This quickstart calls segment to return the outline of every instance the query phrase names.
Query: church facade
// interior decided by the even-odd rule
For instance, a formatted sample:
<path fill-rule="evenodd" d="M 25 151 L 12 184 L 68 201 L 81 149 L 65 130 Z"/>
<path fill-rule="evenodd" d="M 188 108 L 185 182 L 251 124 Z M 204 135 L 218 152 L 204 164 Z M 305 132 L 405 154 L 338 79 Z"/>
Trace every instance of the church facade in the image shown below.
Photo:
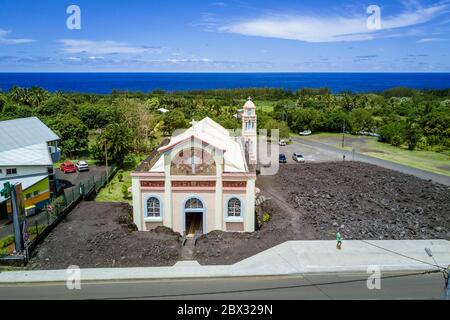
<path fill-rule="evenodd" d="M 257 122 L 255 105 L 249 97 L 241 113 L 242 123 L 242 132 L 236 136 L 208 117 L 198 122 L 192 122 L 192 126 L 182 133 L 166 141 L 145 160 L 132 174 L 133 220 L 139 230 L 150 230 L 160 226 L 165 226 L 188 236 L 196 233 L 203 234 L 216 230 L 239 232 L 253 232 L 255 228 L 255 188 L 256 174 L 255 169 L 257 149 L 256 136 Z"/>

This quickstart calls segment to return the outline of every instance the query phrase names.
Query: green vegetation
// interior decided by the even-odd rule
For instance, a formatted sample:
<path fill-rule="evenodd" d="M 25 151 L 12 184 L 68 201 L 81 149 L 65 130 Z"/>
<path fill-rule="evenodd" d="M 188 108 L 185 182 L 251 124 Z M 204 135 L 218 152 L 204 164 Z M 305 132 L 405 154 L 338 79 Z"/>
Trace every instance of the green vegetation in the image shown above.
<path fill-rule="evenodd" d="M 7 249 L 6 248 L 12 244 L 14 243 L 14 235 L 10 235 L 0 239 L 0 257 L 3 257 L 9 255 L 9 253 Z"/>
<path fill-rule="evenodd" d="M 32 116 L 37 116 L 58 133 L 62 138 L 60 144 L 65 158 L 105 162 L 106 152 L 109 160 L 121 166 L 130 157 L 146 155 L 159 143 L 164 136 L 169 135 L 175 130 L 187 127 L 192 120 L 199 120 L 208 116 L 230 130 L 241 128 L 241 121 L 235 116 L 249 95 L 254 97 L 257 110 L 259 129 L 279 129 L 281 138 L 285 138 L 291 133 L 305 131 L 339 133 L 344 129 L 352 134 L 361 131 L 377 132 L 381 135 L 380 140 L 397 148 L 399 153 L 411 151 L 404 159 L 415 156 L 414 151 L 438 152 L 445 156 L 450 156 L 450 90 L 415 90 L 407 88 L 393 88 L 383 92 L 354 94 L 350 92 L 332 94 L 328 88 L 311 89 L 305 88 L 295 91 L 279 89 L 261 88 L 168 92 L 157 90 L 147 93 L 114 91 L 108 95 L 72 93 L 50 93 L 38 87 L 25 89 L 15 87 L 7 92 L 0 92 L 0 120 Z M 124 195 L 121 187 L 117 190 L 120 197 Z M 169 110 L 165 113 L 159 112 L 160 107 Z"/>
<path fill-rule="evenodd" d="M 96 201 L 103 202 L 127 202 L 131 204 L 131 195 L 128 191 L 128 188 L 131 187 L 131 173 L 135 168 L 135 166 L 145 158 L 144 156 L 132 157 L 132 156 L 126 158 L 124 162 L 123 169 L 120 169 L 110 182 L 102 189 L 100 191 L 96 198 Z"/>
<path fill-rule="evenodd" d="M 6 248 L 13 244 L 14 244 L 14 235 L 10 235 L 0 239 L 0 258 L 6 256 L 7 256 L 11 253 Z M 48 225 L 38 225 L 36 229 L 36 226 L 30 226 L 28 227 L 28 231 L 31 237 L 32 238 L 44 230 L 47 226 Z"/>

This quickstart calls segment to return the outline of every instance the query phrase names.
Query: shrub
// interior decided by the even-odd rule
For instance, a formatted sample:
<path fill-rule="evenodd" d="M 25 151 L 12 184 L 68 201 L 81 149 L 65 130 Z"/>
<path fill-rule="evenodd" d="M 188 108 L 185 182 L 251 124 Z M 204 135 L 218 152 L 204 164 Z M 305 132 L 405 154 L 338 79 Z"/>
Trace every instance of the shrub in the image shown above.
<path fill-rule="evenodd" d="M 9 254 L 6 250 L 2 249 L 0 249 L 0 258 L 4 257 L 9 255 Z"/>
<path fill-rule="evenodd" d="M 263 223 L 265 223 L 269 221 L 270 221 L 271 217 L 269 213 L 265 212 L 264 211 L 262 219 Z"/>
<path fill-rule="evenodd" d="M 129 194 L 127 185 L 123 184 L 125 185 L 122 185 L 122 188 L 123 198 L 126 199 L 128 198 Z"/>
<path fill-rule="evenodd" d="M 5 248 L 13 243 L 14 243 L 14 235 L 10 235 L 5 237 L 1 239 L 0 240 L 0 249 L 4 249 Z"/>
<path fill-rule="evenodd" d="M 34 235 L 39 234 L 48 226 L 46 225 L 39 225 L 38 224 L 37 229 L 36 231 L 36 226 L 32 225 L 33 226 L 29 226 L 28 229 L 29 234 Z"/>
<path fill-rule="evenodd" d="M 402 143 L 402 138 L 398 135 L 396 135 L 391 138 L 391 145 L 399 147 Z"/>
<path fill-rule="evenodd" d="M 0 257 L 8 256 L 9 254 L 9 253 L 5 248 L 14 243 L 14 235 L 10 235 L 1 239 L 0 240 Z"/>
<path fill-rule="evenodd" d="M 428 150 L 428 141 L 426 137 L 424 136 L 422 136 L 417 143 L 417 148 L 421 150 Z"/>
<path fill-rule="evenodd" d="M 123 170 L 119 171 L 118 176 L 118 178 L 119 182 L 123 182 L 123 175 L 122 171 Z"/>

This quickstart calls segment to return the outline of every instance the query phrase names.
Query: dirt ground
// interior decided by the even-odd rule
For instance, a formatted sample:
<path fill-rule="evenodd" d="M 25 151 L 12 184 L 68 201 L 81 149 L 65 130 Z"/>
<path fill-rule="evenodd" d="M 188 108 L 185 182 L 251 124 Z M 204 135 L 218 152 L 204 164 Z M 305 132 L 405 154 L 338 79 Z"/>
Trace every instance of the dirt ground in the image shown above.
<path fill-rule="evenodd" d="M 334 239 L 338 229 L 345 239 L 450 239 L 450 188 L 376 166 L 355 162 L 332 162 L 288 165 L 282 165 L 277 176 L 258 176 L 257 185 L 261 190 L 261 194 L 270 199 L 257 208 L 258 218 L 265 213 L 270 214 L 270 220 L 262 225 L 261 229 L 253 233 L 230 233 L 215 231 L 201 237 L 189 258 L 198 260 L 202 264 L 232 264 L 288 240 L 303 240 Z M 91 202 L 82 202 L 61 224 L 57 226 L 39 247 L 29 266 L 33 269 L 46 269 L 65 268 L 73 264 L 82 267 L 119 267 L 172 265 L 184 257 L 180 241 L 180 235 L 164 227 L 150 232 L 131 231 L 133 226 L 130 219 L 131 208 L 128 204 Z"/>
<path fill-rule="evenodd" d="M 179 234 L 173 232 L 166 228 L 159 228 L 151 232 L 143 232 L 133 231 L 130 218 L 131 208 L 128 204 L 117 203 L 81 202 L 49 235 L 37 249 L 37 253 L 32 259 L 28 267 L 32 269 L 57 269 L 66 268 L 70 265 L 77 265 L 83 268 L 98 267 L 118 267 L 151 266 L 173 265 L 179 260 L 180 248 Z"/>
<path fill-rule="evenodd" d="M 344 239 L 450 239 L 450 188 L 376 166 L 355 162 L 331 162 L 299 165 L 283 165 L 276 176 L 258 176 L 257 184 L 263 195 L 270 198 L 258 211 L 270 213 L 272 219 L 258 231 L 252 234 L 235 234 L 220 232 L 213 232 L 202 237 L 196 248 L 196 259 L 202 264 L 229 264 L 239 261 L 263 250 L 288 240 L 301 240 L 334 239 L 338 229 Z"/>

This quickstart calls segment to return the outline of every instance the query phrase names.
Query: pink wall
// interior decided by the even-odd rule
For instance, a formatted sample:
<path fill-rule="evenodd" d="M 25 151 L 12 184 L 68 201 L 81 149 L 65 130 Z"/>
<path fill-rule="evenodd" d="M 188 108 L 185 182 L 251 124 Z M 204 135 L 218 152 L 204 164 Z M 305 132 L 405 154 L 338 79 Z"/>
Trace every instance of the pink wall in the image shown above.
<path fill-rule="evenodd" d="M 237 232 L 243 232 L 245 230 L 244 227 L 244 223 L 228 222 L 226 222 L 226 231 Z"/>
<path fill-rule="evenodd" d="M 146 228 L 146 230 L 150 230 L 154 229 L 159 226 L 163 226 L 163 223 L 161 222 L 145 222 Z"/>
<path fill-rule="evenodd" d="M 173 226 L 174 231 L 182 233 L 183 229 L 183 213 L 184 203 L 187 199 L 191 197 L 196 196 L 202 199 L 204 207 L 206 207 L 205 217 L 206 223 L 206 233 L 215 230 L 215 191 L 196 191 L 192 192 L 178 191 L 173 191 L 172 194 Z"/>

